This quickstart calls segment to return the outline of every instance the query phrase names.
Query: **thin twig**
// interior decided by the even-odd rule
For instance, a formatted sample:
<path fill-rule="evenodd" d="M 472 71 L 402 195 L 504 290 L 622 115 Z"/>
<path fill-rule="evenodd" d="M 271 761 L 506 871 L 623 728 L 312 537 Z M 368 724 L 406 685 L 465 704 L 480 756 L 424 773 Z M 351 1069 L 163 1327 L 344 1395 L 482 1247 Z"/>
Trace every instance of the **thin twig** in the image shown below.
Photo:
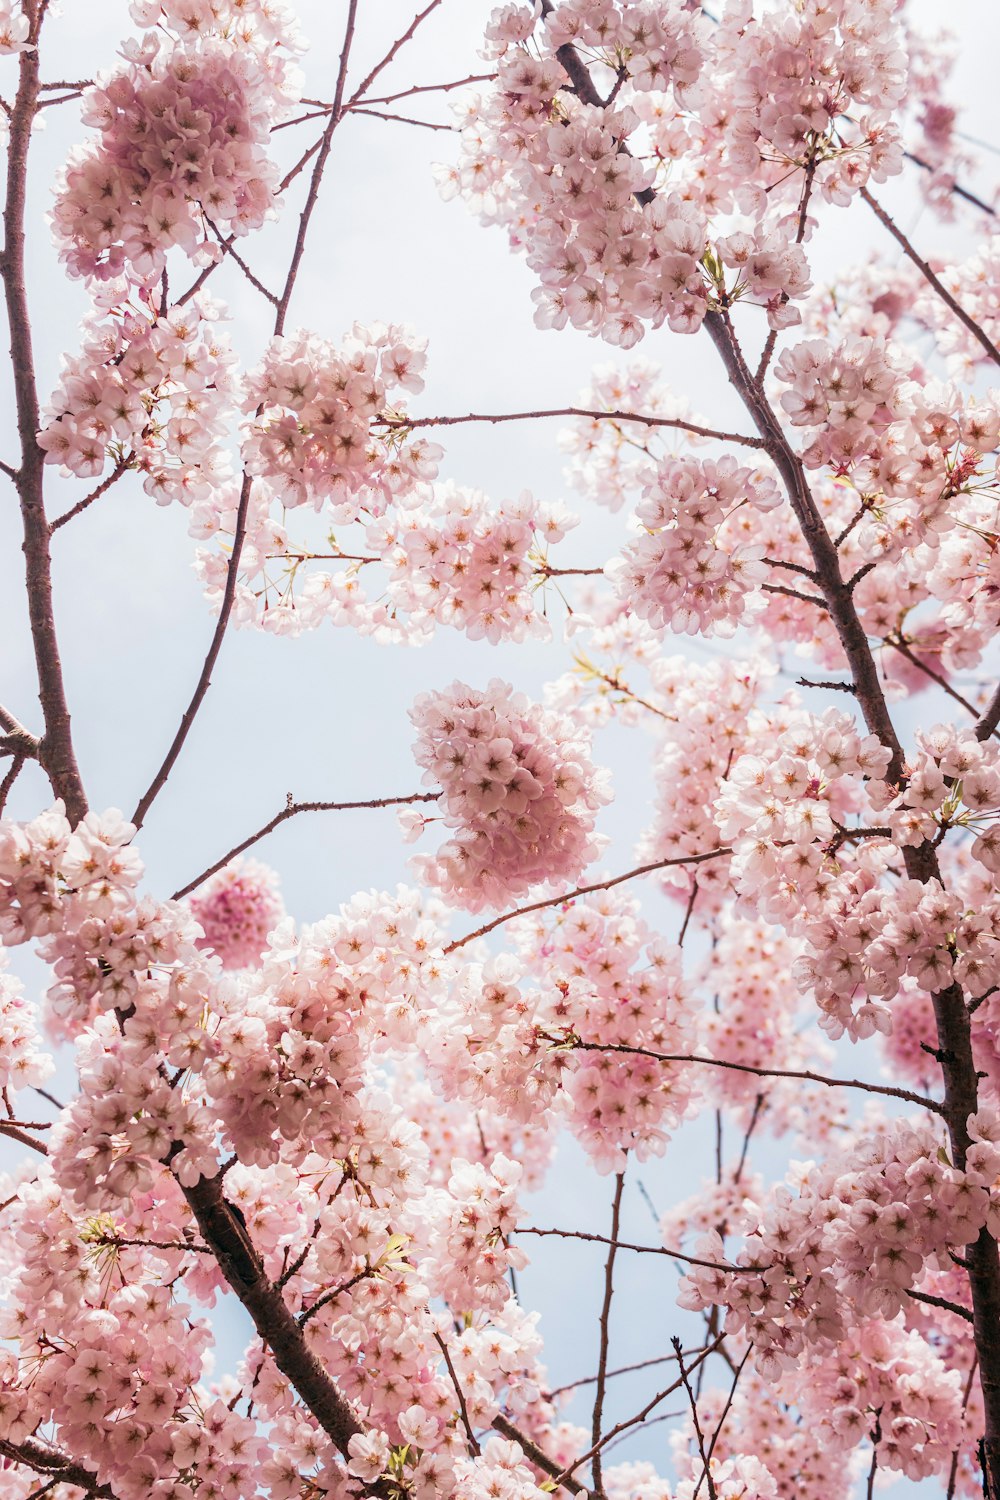
<path fill-rule="evenodd" d="M 909 1102 L 940 1115 L 944 1115 L 944 1105 L 930 1098 L 905 1089 L 874 1084 L 863 1080 L 831 1077 L 806 1070 L 792 1070 L 772 1069 L 733 1061 L 690 1054 L 664 1054 L 625 1043 L 597 1043 L 575 1038 L 568 1043 L 574 1050 L 608 1052 L 645 1057 L 668 1063 L 698 1064 L 740 1072 L 759 1077 L 786 1078 L 812 1082 L 830 1087 L 851 1088 Z"/>
<path fill-rule="evenodd" d="M 877 202 L 866 187 L 862 187 L 859 194 L 903 250 L 905 254 L 918 269 L 939 297 L 973 336 L 993 362 L 1000 365 L 1000 351 L 981 327 L 946 288 L 926 261 L 918 254 L 905 234 L 900 230 L 891 217 Z"/>
<path fill-rule="evenodd" d="M 443 950 L 446 955 L 517 917 L 556 905 L 568 903 L 581 896 L 610 889 L 631 879 L 665 868 L 699 863 L 731 854 L 732 850 L 728 846 L 693 855 L 679 856 L 649 863 L 607 880 L 582 887 L 511 910 L 447 945 Z"/>
<path fill-rule="evenodd" d="M 757 449 L 764 448 L 764 441 L 757 437 L 708 428 L 689 421 L 615 409 L 609 410 L 566 406 L 561 407 L 506 413 L 470 413 L 459 415 L 419 417 L 377 418 L 375 425 L 409 430 L 427 427 L 450 426 L 477 423 L 494 424 L 535 419 L 572 417 L 635 423 L 648 427 L 661 427 L 683 431 L 709 439 L 734 443 Z"/>
<path fill-rule="evenodd" d="M 460 1415 L 471 1451 L 478 1456 L 481 1452 L 481 1448 L 472 1427 L 464 1394 L 447 1345 L 436 1330 L 434 1336 L 441 1350 L 458 1399 Z"/>
<path fill-rule="evenodd" d="M 400 796 L 345 802 L 294 802 L 290 795 L 284 809 L 259 829 L 235 846 L 192 880 L 173 894 L 171 899 L 180 900 L 237 856 L 272 832 L 285 821 L 300 814 L 312 812 L 373 809 L 424 802 L 436 801 L 440 795 L 439 791 Z"/>
<path fill-rule="evenodd" d="M 442 0 L 432 0 L 421 12 L 417 13 L 409 27 L 391 46 L 388 51 L 372 69 L 354 93 L 346 106 L 347 109 L 353 109 L 364 96 L 373 82 L 394 59 L 402 48 L 413 36 L 426 17 L 434 11 Z M 334 110 L 338 110 L 338 103 L 335 99 Z"/>
<path fill-rule="evenodd" d="M 50 530 L 54 532 L 86 509 L 105 494 L 131 466 L 130 460 L 121 459 L 107 477 L 103 480 L 86 496 L 65 512 L 52 521 Z"/>
<path fill-rule="evenodd" d="M 132 815 L 131 821 L 137 830 L 141 827 L 152 804 L 165 784 L 190 732 L 191 727 L 211 684 L 212 674 L 223 643 L 235 599 L 239 560 L 244 539 L 252 484 L 251 476 L 245 473 L 241 488 L 233 543 L 219 615 L 195 689 L 164 759 Z"/>
<path fill-rule="evenodd" d="M 688 1398 L 694 1430 L 702 1463 L 702 1473 L 697 1483 L 694 1500 L 696 1500 L 703 1477 L 707 1482 L 709 1500 L 717 1500 L 717 1493 L 710 1469 L 710 1456 L 707 1450 L 701 1427 L 696 1401 L 683 1360 L 680 1339 L 674 1335 L 671 1341 L 677 1357 L 680 1379 Z"/>
<path fill-rule="evenodd" d="M 599 1320 L 599 1350 L 598 1369 L 592 1419 L 592 1441 L 595 1446 L 592 1466 L 593 1486 L 596 1493 L 602 1491 L 603 1483 L 600 1443 L 606 1385 L 610 1335 L 609 1323 L 613 1294 L 613 1281 L 614 1267 L 618 1244 L 618 1234 L 624 1183 L 624 1172 L 616 1174 L 612 1208 L 610 1240 L 605 1268 L 604 1291 Z"/>
<path fill-rule="evenodd" d="M 715 1262 L 687 1254 L 670 1247 L 645 1245 L 617 1240 L 615 1248 L 640 1254 L 652 1254 L 713 1270 L 742 1275 L 758 1275 L 769 1268 L 765 1265 L 740 1266 L 723 1262 Z M 513 1233 L 541 1237 L 552 1237 L 570 1239 L 599 1244 L 609 1245 L 613 1242 L 607 1237 L 597 1233 L 551 1227 L 521 1226 Z"/>

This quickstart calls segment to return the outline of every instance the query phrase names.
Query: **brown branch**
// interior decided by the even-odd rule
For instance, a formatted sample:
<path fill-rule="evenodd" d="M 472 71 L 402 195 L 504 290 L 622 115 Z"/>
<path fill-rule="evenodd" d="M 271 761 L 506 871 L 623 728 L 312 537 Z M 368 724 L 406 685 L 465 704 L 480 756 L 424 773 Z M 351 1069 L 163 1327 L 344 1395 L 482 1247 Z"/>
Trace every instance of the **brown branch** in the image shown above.
<path fill-rule="evenodd" d="M 671 1341 L 676 1353 L 681 1381 L 688 1400 L 695 1434 L 702 1463 L 702 1473 L 697 1482 L 694 1499 L 697 1500 L 703 1478 L 707 1481 L 709 1500 L 717 1500 L 717 1493 L 710 1469 L 710 1454 L 706 1447 L 697 1407 L 697 1402 L 683 1362 L 680 1339 L 675 1336 Z"/>
<path fill-rule="evenodd" d="M 404 123 L 435 131 L 455 133 L 459 132 L 459 127 L 453 124 L 426 121 L 415 118 L 368 108 L 358 105 L 351 110 L 351 114 L 378 118 L 392 122 Z"/>
<path fill-rule="evenodd" d="M 742 1266 L 720 1262 L 711 1261 L 684 1253 L 670 1247 L 644 1245 L 620 1240 L 612 1241 L 609 1237 L 593 1232 L 531 1226 L 517 1228 L 516 1234 L 570 1239 L 605 1245 L 615 1244 L 617 1249 L 640 1254 L 651 1254 L 730 1274 L 758 1275 L 769 1268 L 764 1265 Z"/>
<path fill-rule="evenodd" d="M 350 1439 L 364 1430 L 358 1417 L 306 1343 L 304 1332 L 279 1292 L 269 1281 L 252 1240 L 224 1195 L 222 1177 L 202 1178 L 192 1186 L 180 1185 L 206 1244 L 212 1249 L 224 1278 L 249 1314 L 259 1335 L 268 1347 L 277 1366 L 342 1455 L 348 1456 Z"/>
<path fill-rule="evenodd" d="M 466 1433 L 468 1443 L 471 1450 L 477 1456 L 481 1453 L 481 1449 L 472 1427 L 464 1394 L 447 1345 L 443 1338 L 435 1331 L 434 1337 L 441 1350 L 454 1387 L 459 1406 L 461 1419 Z"/>
<path fill-rule="evenodd" d="M 407 30 L 396 39 L 382 59 L 375 65 L 349 100 L 346 109 L 353 109 L 364 96 L 373 82 L 395 58 L 403 47 L 413 36 L 426 17 L 436 9 L 442 0 L 430 0 L 429 4 L 422 11 L 417 13 Z M 333 106 L 335 111 L 340 107 L 336 98 Z"/>
<path fill-rule="evenodd" d="M 511 910 L 447 945 L 442 952 L 446 955 L 515 918 L 542 909 L 569 902 L 580 896 L 610 889 L 629 880 L 664 868 L 694 864 L 731 854 L 731 847 L 722 847 L 699 854 L 673 857 L 647 864 L 610 879 L 585 886 Z"/>
<path fill-rule="evenodd" d="M 682 1382 L 679 1378 L 669 1386 L 654 1395 L 639 1412 L 617 1424 L 604 1435 L 599 1446 L 603 1451 L 620 1434 L 638 1425 L 642 1425 L 651 1413 L 662 1401 L 682 1387 Z M 560 1474 L 558 1482 L 562 1482 L 594 1457 L 593 1447 L 578 1458 Z M 687 1366 L 690 1372 L 699 1367 L 723 1342 L 726 1335 L 722 1334 Z"/>
<path fill-rule="evenodd" d="M 290 795 L 284 809 L 258 830 L 235 846 L 204 871 L 173 894 L 171 899 L 180 900 L 237 856 L 268 835 L 284 822 L 303 813 L 323 811 L 339 811 L 382 808 L 438 800 L 440 792 L 430 792 L 349 802 L 294 802 Z"/>
<path fill-rule="evenodd" d="M 879 1085 L 862 1080 L 835 1078 L 809 1071 L 773 1069 L 693 1054 L 665 1054 L 623 1043 L 592 1043 L 578 1039 L 571 1043 L 574 1050 L 608 1052 L 640 1056 L 663 1062 L 697 1064 L 740 1072 L 759 1077 L 786 1078 L 817 1083 L 830 1087 L 851 1088 L 912 1103 L 939 1115 L 944 1114 L 944 1104 L 906 1089 Z"/>
<path fill-rule="evenodd" d="M 131 465 L 129 460 L 121 459 L 115 466 L 111 473 L 103 480 L 86 496 L 68 510 L 52 521 L 50 531 L 55 531 L 86 509 L 102 496 L 118 481 Z"/>
<path fill-rule="evenodd" d="M 902 249 L 904 253 L 918 269 L 938 296 L 972 335 L 992 361 L 1000 366 L 1000 350 L 993 343 L 983 329 L 947 289 L 934 272 L 927 261 L 918 254 L 906 235 L 900 230 L 891 217 L 877 202 L 866 187 L 861 187 L 860 195 Z"/>
<path fill-rule="evenodd" d="M 165 784 L 189 734 L 191 727 L 211 684 L 212 674 L 222 646 L 235 598 L 239 561 L 245 536 L 252 481 L 250 475 L 245 474 L 242 482 L 233 543 L 219 615 L 195 690 L 165 757 L 132 815 L 131 820 L 137 830 L 141 827 L 152 804 Z"/>
<path fill-rule="evenodd" d="M 961 198 L 991 217 L 996 217 L 996 209 L 972 192 L 960 184 L 953 183 L 950 189 L 951 193 Z M 936 170 L 931 163 L 911 151 L 903 151 L 904 158 L 910 161 L 926 172 L 932 173 Z"/>
<path fill-rule="evenodd" d="M 1000 724 L 1000 685 L 998 685 L 988 705 L 975 727 L 975 735 L 978 740 L 983 741 L 992 736 Z"/>
<path fill-rule="evenodd" d="M 43 1155 L 48 1155 L 48 1150 L 44 1142 L 38 1140 L 26 1131 L 9 1121 L 0 1120 L 0 1133 L 22 1144 Z"/>
<path fill-rule="evenodd" d="M 624 1185 L 624 1172 L 616 1174 L 612 1208 L 611 1231 L 605 1269 L 603 1300 L 599 1317 L 599 1359 L 591 1428 L 594 1451 L 592 1466 L 593 1488 L 597 1493 L 603 1489 L 603 1481 L 600 1444 L 606 1386 L 610 1335 L 609 1325 L 613 1291 L 613 1273 L 618 1244 L 621 1204 Z"/>
<path fill-rule="evenodd" d="M 419 94 L 435 92 L 446 92 L 475 83 L 493 81 L 496 77 L 495 72 L 477 75 L 470 75 L 464 78 L 441 84 L 416 85 L 386 96 L 368 96 L 366 100 L 367 104 L 389 104 Z"/>
<path fill-rule="evenodd" d="M 358 0 L 348 0 L 346 26 L 334 97 L 329 121 L 319 142 L 307 196 L 301 212 L 291 259 L 283 287 L 276 304 L 275 337 L 283 333 L 289 305 L 305 249 L 307 230 L 318 199 L 320 186 L 332 145 L 333 136 L 342 116 L 342 105 L 349 59 L 354 37 Z"/>
<path fill-rule="evenodd" d="M 886 637 L 885 644 L 906 658 L 911 664 L 939 686 L 943 691 L 976 719 L 980 711 L 974 705 L 953 687 L 946 677 L 929 666 L 917 656 L 903 639 L 898 637 Z M 976 735 L 981 741 L 994 734 L 996 726 L 987 727 L 984 733 L 980 733 L 980 726 L 988 723 L 986 716 L 976 724 Z"/>
<path fill-rule="evenodd" d="M 28 758 L 23 751 L 19 751 L 14 753 L 10 767 L 0 782 L 0 815 L 2 815 L 11 791 Z"/>
<path fill-rule="evenodd" d="M 413 430 L 426 427 L 449 426 L 477 423 L 497 424 L 506 422 L 548 418 L 561 418 L 572 417 L 635 423 L 648 427 L 661 427 L 679 430 L 709 439 L 734 443 L 761 450 L 765 445 L 762 438 L 709 428 L 693 422 L 616 409 L 606 410 L 569 406 L 536 410 L 493 414 L 471 413 L 461 415 L 420 417 L 376 418 L 374 424 L 392 429 Z"/>
<path fill-rule="evenodd" d="M 42 11 L 34 11 L 28 49 L 20 53 L 18 88 L 9 124 L 7 184 L 3 214 L 4 244 L 0 264 L 10 336 L 11 363 L 21 460 L 16 480 L 22 519 L 28 609 L 44 725 L 37 755 L 56 796 L 64 801 L 69 822 L 76 825 L 87 812 L 87 800 L 74 749 L 53 610 L 49 526 L 44 507 L 44 455 L 37 441 L 40 418 L 25 276 L 25 217 L 28 156 L 39 91 L 38 31 Z"/>
<path fill-rule="evenodd" d="M 891 757 L 886 779 L 897 783 L 902 774 L 904 754 L 885 701 L 876 666 L 850 592 L 840 573 L 839 555 L 811 493 L 801 459 L 793 451 L 778 418 L 748 368 L 727 314 L 709 311 L 703 324 L 721 357 L 729 379 L 751 417 L 781 477 L 804 538 L 812 555 L 817 581 L 851 669 L 867 726 L 890 752 Z M 779 586 L 764 586 L 772 591 Z"/>
<path fill-rule="evenodd" d="M 29 1468 L 39 1475 L 52 1475 L 55 1482 L 76 1486 L 97 1500 L 116 1500 L 115 1492 L 110 1485 L 100 1483 L 96 1474 L 54 1449 L 44 1446 L 31 1438 L 26 1438 L 16 1443 L 6 1439 L 0 1439 L 0 1454 L 15 1463 Z"/>
<path fill-rule="evenodd" d="M 973 1322 L 973 1313 L 965 1307 L 942 1297 L 908 1288 L 906 1294 L 912 1299 L 928 1305 L 946 1310 L 960 1317 L 969 1322 Z"/>
<path fill-rule="evenodd" d="M 673 1353 L 651 1357 L 634 1363 L 607 1371 L 605 1378 L 609 1380 L 622 1375 L 634 1373 L 666 1363 L 673 1363 L 677 1359 Z M 594 1384 L 598 1378 L 596 1374 L 591 1376 L 581 1378 L 545 1392 L 546 1399 L 553 1401 L 560 1396 L 585 1386 Z M 684 1351 L 685 1357 L 703 1352 L 705 1345 L 697 1348 Z"/>
<path fill-rule="evenodd" d="M 549 1476 L 553 1482 L 552 1489 L 561 1487 L 571 1494 L 578 1496 L 586 1496 L 587 1492 L 584 1486 L 561 1470 L 559 1466 L 545 1454 L 534 1441 L 506 1418 L 503 1414 L 499 1414 L 492 1422 L 493 1429 L 508 1440 L 517 1443 L 531 1462 Z"/>

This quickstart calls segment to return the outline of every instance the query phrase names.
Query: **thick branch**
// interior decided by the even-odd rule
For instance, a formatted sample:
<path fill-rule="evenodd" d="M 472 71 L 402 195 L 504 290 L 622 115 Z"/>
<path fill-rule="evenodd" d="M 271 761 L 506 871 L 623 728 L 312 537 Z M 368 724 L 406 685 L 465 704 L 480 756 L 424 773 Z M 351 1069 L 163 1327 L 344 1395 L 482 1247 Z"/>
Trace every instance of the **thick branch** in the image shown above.
<path fill-rule="evenodd" d="M 210 1179 L 202 1178 L 192 1187 L 181 1187 L 207 1245 L 211 1247 L 225 1279 L 251 1317 L 257 1331 L 270 1350 L 276 1364 L 342 1455 L 347 1455 L 350 1439 L 364 1430 L 353 1409 L 309 1349 L 303 1331 L 279 1292 L 268 1280 L 260 1258 L 247 1233 L 224 1196 L 221 1176 Z"/>
<path fill-rule="evenodd" d="M 100 1484 L 95 1474 L 58 1451 L 45 1446 L 30 1438 L 26 1438 L 16 1443 L 0 1438 L 0 1454 L 14 1463 L 27 1467 L 37 1474 L 52 1477 L 55 1482 L 68 1484 L 83 1489 L 86 1495 L 95 1497 L 99 1500 L 115 1500 L 115 1491 L 108 1484 Z"/>
<path fill-rule="evenodd" d="M 36 438 L 40 421 L 25 273 L 25 215 L 27 168 L 32 125 L 37 110 L 39 87 L 38 31 L 39 13 L 35 13 L 30 40 L 35 44 L 20 54 L 18 90 L 9 123 L 7 180 L 4 212 L 4 249 L 0 263 L 11 343 L 11 360 L 21 460 L 16 480 L 22 519 L 28 607 L 44 726 L 38 757 L 57 797 L 64 801 L 68 818 L 75 826 L 87 813 L 87 801 L 74 750 L 53 610 L 49 527 L 44 510 L 44 456 Z"/>

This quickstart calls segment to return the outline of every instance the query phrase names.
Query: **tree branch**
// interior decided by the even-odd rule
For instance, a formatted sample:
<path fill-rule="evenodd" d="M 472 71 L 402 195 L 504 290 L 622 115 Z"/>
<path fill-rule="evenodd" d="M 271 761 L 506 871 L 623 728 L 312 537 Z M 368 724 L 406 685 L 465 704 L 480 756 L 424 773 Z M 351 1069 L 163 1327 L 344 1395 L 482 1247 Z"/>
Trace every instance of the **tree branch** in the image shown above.
<path fill-rule="evenodd" d="M 600 1444 L 606 1383 L 610 1336 L 609 1325 L 611 1307 L 613 1296 L 613 1275 L 618 1242 L 621 1204 L 624 1185 L 624 1172 L 616 1174 L 612 1208 L 611 1232 L 605 1268 L 604 1291 L 599 1320 L 599 1359 L 592 1419 L 592 1442 L 595 1446 L 592 1464 L 593 1487 L 596 1492 L 602 1491 L 603 1481 Z"/>
<path fill-rule="evenodd" d="M 572 890 L 507 912 L 447 945 L 442 952 L 447 955 L 519 916 L 571 901 L 580 896 L 610 889 L 629 880 L 664 868 L 702 863 L 708 860 L 732 854 L 731 848 L 723 847 L 699 854 L 673 857 L 643 865 L 616 877 Z"/>
<path fill-rule="evenodd" d="M 877 202 L 866 187 L 861 187 L 860 195 L 902 249 L 904 253 L 918 269 L 938 296 L 972 335 L 993 362 L 1000 365 L 1000 352 L 982 328 L 960 304 L 939 279 L 930 266 L 916 251 L 907 237 L 898 227 L 890 216 Z"/>
<path fill-rule="evenodd" d="M 173 894 L 171 899 L 180 900 L 214 874 L 231 860 L 268 835 L 284 822 L 303 813 L 322 811 L 339 811 L 383 808 L 392 806 L 437 801 L 440 795 L 439 791 L 348 802 L 294 802 L 290 794 L 285 808 L 262 827 L 235 846 L 204 871 Z"/>
<path fill-rule="evenodd" d="M 840 1079 L 808 1071 L 772 1069 L 694 1054 L 664 1054 L 623 1043 L 591 1043 L 579 1039 L 571 1044 L 574 1050 L 609 1052 L 641 1056 L 662 1062 L 698 1064 L 740 1072 L 760 1077 L 786 1078 L 812 1082 L 831 1087 L 851 1088 L 912 1103 L 939 1115 L 944 1115 L 944 1104 L 906 1089 L 879 1085 L 856 1079 Z"/>
<path fill-rule="evenodd" d="M 28 156 L 39 91 L 38 34 L 42 12 L 33 12 L 29 47 L 19 55 L 19 84 L 9 124 L 7 186 L 3 213 L 4 245 L 0 264 L 10 336 L 11 361 L 21 458 L 16 480 L 21 509 L 28 607 L 44 726 L 37 755 L 57 797 L 63 800 L 69 820 L 75 826 L 87 812 L 87 800 L 74 749 L 53 610 L 49 527 L 44 508 L 44 455 L 37 441 L 40 419 L 25 276 L 25 217 Z"/>
<path fill-rule="evenodd" d="M 474 423 L 498 424 L 506 422 L 550 418 L 572 417 L 635 423 L 651 428 L 663 427 L 682 431 L 705 438 L 761 449 L 765 447 L 763 438 L 713 429 L 693 422 L 616 409 L 608 410 L 564 406 L 530 411 L 485 414 L 481 413 L 420 417 L 376 418 L 374 425 L 392 429 L 414 430 L 427 427 L 453 426 Z"/>

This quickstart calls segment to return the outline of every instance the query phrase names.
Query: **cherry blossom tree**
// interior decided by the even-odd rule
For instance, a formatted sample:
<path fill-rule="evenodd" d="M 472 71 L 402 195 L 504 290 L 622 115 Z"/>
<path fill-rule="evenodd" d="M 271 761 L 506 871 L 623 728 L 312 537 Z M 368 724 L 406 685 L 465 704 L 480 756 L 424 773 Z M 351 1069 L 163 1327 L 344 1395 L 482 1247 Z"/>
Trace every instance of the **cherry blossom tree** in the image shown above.
<path fill-rule="evenodd" d="M 921 35 L 901 0 L 538 0 L 484 11 L 482 49 L 460 76 L 398 86 L 400 59 L 443 0 L 430 0 L 367 68 L 357 63 L 358 0 L 328 6 L 340 50 L 335 78 L 313 78 L 295 17 L 282 0 L 131 0 L 121 50 L 88 79 L 50 80 L 45 58 L 61 19 L 46 0 L 0 0 L 7 166 L 2 259 L 18 447 L 0 467 L 19 503 L 38 700 L 0 708 L 0 1131 L 11 1154 L 1 1196 L 0 1495 L 6 1500 L 244 1499 L 521 1500 L 554 1494 L 624 1500 L 838 1500 L 899 1475 L 943 1496 L 1000 1496 L 1000 700 L 995 638 L 1000 620 L 1000 239 L 949 93 L 941 41 Z M 294 296 L 328 166 L 359 115 L 442 130 L 439 190 L 506 234 L 531 274 L 535 323 L 658 352 L 599 365 L 584 396 L 530 411 L 485 413 L 425 411 L 426 338 L 392 322 L 336 330 Z M 397 731 L 412 740 L 413 791 L 287 804 L 171 894 L 138 849 L 238 627 L 293 638 L 331 624 L 404 652 L 449 629 L 479 643 L 475 682 L 416 679 Z M 133 812 L 91 806 L 70 720 L 101 708 L 70 700 L 61 664 L 52 558 L 71 554 L 81 515 L 130 478 L 151 537 L 162 505 L 186 509 L 210 640 L 182 718 Z M 357 893 L 317 923 L 289 915 L 264 846 L 280 824 L 345 810 L 394 809 L 414 852 L 409 886 Z M 52 390 L 36 374 L 34 341 L 46 307 L 33 282 L 28 190 L 41 122 L 79 108 L 78 140 L 52 190 L 49 230 L 89 309 Z M 447 475 L 449 429 L 559 419 L 576 512 L 554 498 L 490 496 Z M 546 1241 L 597 1246 L 603 1273 L 577 1295 L 598 1356 L 559 1390 L 518 1277 Z M 613 1417 L 615 1321 L 630 1257 L 653 1257 L 670 1333 L 640 1371 L 648 1393 L 627 1417 Z M 701 1119 L 717 1142 L 701 1192 L 668 1205 L 644 1243 L 624 1234 L 623 1205 L 638 1163 L 672 1152 Z M 656 795 L 629 868 L 607 864 L 614 791 L 597 739 L 613 723 L 652 764 Z M 607 1232 L 531 1221 L 568 1139 L 589 1162 L 581 1195 L 607 1194 Z M 564 669 L 539 697 L 496 675 L 493 646 L 565 639 Z M 850 213 L 885 249 L 828 280 L 816 267 Z M 716 355 L 722 418 L 693 411 L 683 387 L 690 340 Z M 255 357 L 236 356 L 220 287 L 256 299 Z M 221 1317 L 238 1304 L 254 1331 L 233 1369 L 212 1368 Z M 881 201 L 897 177 L 926 205 L 916 244 Z M 614 1451 L 670 1414 L 669 1463 Z M 284 221 L 284 278 L 268 280 L 253 247 Z M 958 228 L 961 256 L 932 254 L 934 224 Z M 602 506 L 615 544 L 581 555 Z M 75 1081 L 67 1100 L 46 1088 L 58 1063 Z M 682 638 L 725 644 L 695 657 Z M 24 786 L 46 792 L 21 818 Z"/>

